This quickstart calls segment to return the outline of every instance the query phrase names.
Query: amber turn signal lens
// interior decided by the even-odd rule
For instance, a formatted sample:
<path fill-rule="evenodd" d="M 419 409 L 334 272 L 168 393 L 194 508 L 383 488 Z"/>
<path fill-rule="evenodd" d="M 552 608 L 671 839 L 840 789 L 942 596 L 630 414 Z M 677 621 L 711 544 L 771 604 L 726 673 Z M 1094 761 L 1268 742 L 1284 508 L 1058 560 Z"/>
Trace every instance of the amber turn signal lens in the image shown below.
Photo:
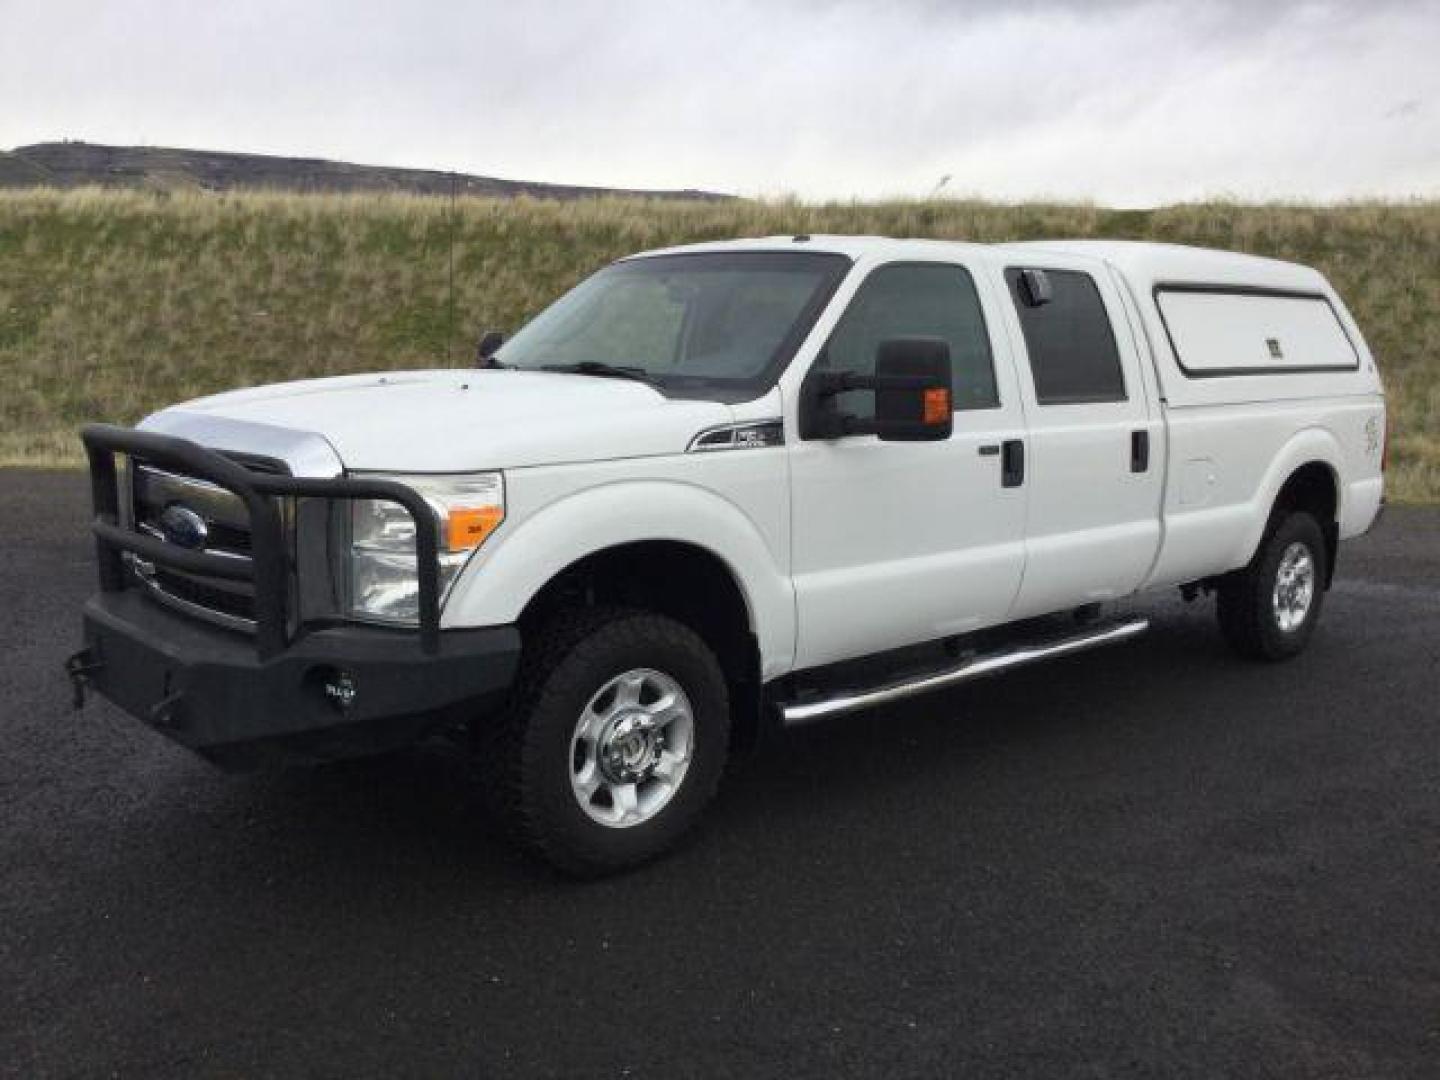
<path fill-rule="evenodd" d="M 447 532 L 447 548 L 451 551 L 467 550 L 478 546 L 497 528 L 504 518 L 504 510 L 496 505 L 487 507 L 454 509 L 449 512 Z"/>
<path fill-rule="evenodd" d="M 942 424 L 946 422 L 951 412 L 950 391 L 946 388 L 932 388 L 924 391 L 923 402 L 923 422 L 928 425 Z"/>

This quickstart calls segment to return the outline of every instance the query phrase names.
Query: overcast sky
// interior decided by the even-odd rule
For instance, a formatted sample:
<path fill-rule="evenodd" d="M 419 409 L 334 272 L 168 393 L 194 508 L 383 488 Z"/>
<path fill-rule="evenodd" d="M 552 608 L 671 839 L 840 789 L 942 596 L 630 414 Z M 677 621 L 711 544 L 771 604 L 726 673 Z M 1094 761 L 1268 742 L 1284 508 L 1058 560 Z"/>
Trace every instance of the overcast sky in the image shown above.
<path fill-rule="evenodd" d="M 806 198 L 924 196 L 948 175 L 947 193 L 997 198 L 1078 197 L 1116 205 L 1146 205 L 1208 196 L 1333 198 L 1440 194 L 1440 1 L 1140 0 L 703 0 L 445 0 L 0 0 L 0 148 L 60 138 L 256 151 L 461 170 L 517 179 L 639 187 L 700 187 L 753 195 L 797 194 Z"/>

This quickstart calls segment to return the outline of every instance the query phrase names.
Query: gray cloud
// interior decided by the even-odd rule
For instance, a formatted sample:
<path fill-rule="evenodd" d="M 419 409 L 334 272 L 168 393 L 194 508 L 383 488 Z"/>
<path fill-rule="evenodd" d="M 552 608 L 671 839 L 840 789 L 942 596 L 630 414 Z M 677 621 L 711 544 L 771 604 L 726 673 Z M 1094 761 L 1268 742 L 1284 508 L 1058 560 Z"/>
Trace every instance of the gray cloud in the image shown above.
<path fill-rule="evenodd" d="M 1440 3 L 1175 3 L 1157 0 L 1007 1 L 714 0 L 694 7 L 656 0 L 456 4 L 257 0 L 225 6 L 170 0 L 23 4 L 0 0 L 0 146 L 59 137 L 305 153 L 373 162 L 459 168 L 518 178 L 644 186 L 696 186 L 823 197 L 922 195 L 950 173 L 949 191 L 1003 197 L 1054 195 L 1133 204 L 1218 194 L 1317 197 L 1440 192 L 1440 126 L 1433 110 L 1406 110 L 1403 125 L 1378 122 L 1399 106 L 1433 99 L 1440 86 Z"/>

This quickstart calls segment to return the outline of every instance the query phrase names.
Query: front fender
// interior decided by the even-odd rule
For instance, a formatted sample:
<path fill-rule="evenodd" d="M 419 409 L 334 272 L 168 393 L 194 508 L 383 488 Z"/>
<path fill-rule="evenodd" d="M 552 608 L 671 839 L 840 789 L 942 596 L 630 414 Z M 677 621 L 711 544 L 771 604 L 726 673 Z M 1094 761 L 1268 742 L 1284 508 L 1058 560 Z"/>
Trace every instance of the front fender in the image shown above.
<path fill-rule="evenodd" d="M 472 560 L 456 584 L 445 607 L 441 623 L 447 627 L 471 627 L 514 623 L 534 596 L 558 574 L 584 558 L 616 546 L 643 541 L 668 540 L 694 545 L 716 555 L 730 570 L 746 602 L 751 628 L 759 645 L 764 679 L 785 673 L 794 659 L 795 617 L 792 587 L 755 523 L 733 503 L 707 489 L 678 481 L 619 481 L 582 490 L 544 505 L 511 528 L 507 526 Z"/>

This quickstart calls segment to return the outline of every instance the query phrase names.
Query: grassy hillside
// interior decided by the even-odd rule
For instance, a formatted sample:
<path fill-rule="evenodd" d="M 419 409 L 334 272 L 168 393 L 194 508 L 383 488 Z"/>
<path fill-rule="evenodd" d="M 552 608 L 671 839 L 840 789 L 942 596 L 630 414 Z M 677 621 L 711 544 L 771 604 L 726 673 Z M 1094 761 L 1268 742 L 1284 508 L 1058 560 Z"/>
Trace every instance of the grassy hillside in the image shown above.
<path fill-rule="evenodd" d="M 564 203 L 461 198 L 456 215 L 454 322 L 449 304 L 451 210 L 448 201 L 411 196 L 159 195 L 91 190 L 0 192 L 0 464 L 78 461 L 76 425 L 96 417 L 128 422 L 163 404 L 226 387 L 348 371 L 466 363 L 478 328 L 513 328 L 562 290 L 604 262 L 637 249 L 699 239 L 795 232 L 855 232 L 992 241 L 1050 236 L 1097 236 L 1174 241 L 1250 251 L 1319 265 L 1345 294 L 1380 361 L 1392 399 L 1392 495 L 1408 499 L 1440 499 L 1440 203 L 1358 204 L 1338 207 L 1190 205 L 1149 212 L 1034 204 L 1011 206 L 961 202 L 825 205 L 604 200 Z"/>

